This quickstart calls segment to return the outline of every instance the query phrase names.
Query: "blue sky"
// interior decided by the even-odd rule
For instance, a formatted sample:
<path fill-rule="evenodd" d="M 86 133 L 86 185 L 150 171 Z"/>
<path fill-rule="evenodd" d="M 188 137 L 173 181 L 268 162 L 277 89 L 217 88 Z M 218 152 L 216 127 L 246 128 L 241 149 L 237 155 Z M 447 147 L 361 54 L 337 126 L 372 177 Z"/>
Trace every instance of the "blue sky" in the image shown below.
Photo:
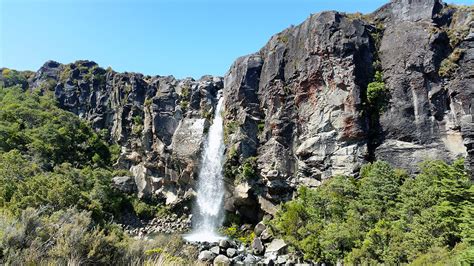
<path fill-rule="evenodd" d="M 349 12 L 371 12 L 388 1 L 378 0 L 344 0 L 332 1 L 310 0 L 186 0 L 49 0 L 0 0 L 0 67 L 7 67 L 21 70 L 36 70 L 46 61 L 51 59 L 65 64 L 80 59 L 87 59 L 95 61 L 104 67 L 110 66 L 117 71 L 139 72 L 152 75 L 173 75 L 180 78 L 190 76 L 197 78 L 205 74 L 223 75 L 237 57 L 258 51 L 272 35 L 284 29 L 292 24 L 297 25 L 306 19 L 310 14 L 325 10 L 335 10 Z M 461 4 L 474 4 L 474 0 L 454 0 L 445 2 Z"/>

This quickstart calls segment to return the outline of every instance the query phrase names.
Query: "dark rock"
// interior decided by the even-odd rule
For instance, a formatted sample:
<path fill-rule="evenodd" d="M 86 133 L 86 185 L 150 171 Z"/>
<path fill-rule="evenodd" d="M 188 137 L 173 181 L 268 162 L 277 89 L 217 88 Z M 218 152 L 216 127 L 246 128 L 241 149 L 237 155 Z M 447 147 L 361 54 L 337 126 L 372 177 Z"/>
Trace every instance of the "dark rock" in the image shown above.
<path fill-rule="evenodd" d="M 128 194 L 133 193 L 137 191 L 137 186 L 136 186 L 134 178 L 129 176 L 117 176 L 112 179 L 112 183 L 115 188 L 123 192 Z"/>
<path fill-rule="evenodd" d="M 219 247 L 223 249 L 226 249 L 230 247 L 231 246 L 231 242 L 230 244 L 229 240 L 223 239 L 219 241 Z"/>

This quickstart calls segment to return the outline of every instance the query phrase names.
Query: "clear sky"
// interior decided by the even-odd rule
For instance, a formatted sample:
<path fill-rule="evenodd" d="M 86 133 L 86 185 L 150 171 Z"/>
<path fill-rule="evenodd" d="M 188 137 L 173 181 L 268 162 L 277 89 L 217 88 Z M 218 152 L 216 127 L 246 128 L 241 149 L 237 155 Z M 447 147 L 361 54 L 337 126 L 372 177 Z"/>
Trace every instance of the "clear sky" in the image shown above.
<path fill-rule="evenodd" d="M 237 57 L 258 51 L 272 35 L 281 31 L 292 24 L 297 25 L 306 19 L 310 14 L 325 10 L 335 10 L 349 12 L 369 13 L 388 1 L 380 0 L 285 0 L 133 0 L 0 0 L 0 67 L 6 67 L 22 70 L 37 70 L 46 60 L 55 60 L 65 64 L 80 59 L 94 60 L 103 67 L 111 66 L 116 71 L 139 72 L 152 75 L 173 75 L 180 78 L 190 76 L 197 78 L 205 74 L 223 75 Z M 474 4 L 474 0 L 451 0 L 445 2 L 460 4 Z"/>

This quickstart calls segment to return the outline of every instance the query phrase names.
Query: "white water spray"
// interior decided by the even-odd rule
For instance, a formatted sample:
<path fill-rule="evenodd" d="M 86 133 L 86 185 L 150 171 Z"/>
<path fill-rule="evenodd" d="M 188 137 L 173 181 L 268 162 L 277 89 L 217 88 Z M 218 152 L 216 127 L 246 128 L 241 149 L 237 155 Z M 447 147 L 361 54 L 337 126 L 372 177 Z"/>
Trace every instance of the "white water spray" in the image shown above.
<path fill-rule="evenodd" d="M 224 151 L 225 149 L 223 138 L 223 120 L 221 112 L 223 101 L 223 97 L 221 97 L 218 102 L 215 112 L 213 122 L 209 129 L 208 135 L 204 145 L 204 150 L 202 156 L 202 163 L 198 178 L 197 197 L 197 210 L 194 215 L 193 224 L 194 229 L 189 235 L 185 236 L 185 240 L 196 242 L 216 242 L 224 237 L 217 234 L 217 228 L 221 226 L 224 218 L 223 207 L 224 187 L 222 170 L 223 170 Z"/>

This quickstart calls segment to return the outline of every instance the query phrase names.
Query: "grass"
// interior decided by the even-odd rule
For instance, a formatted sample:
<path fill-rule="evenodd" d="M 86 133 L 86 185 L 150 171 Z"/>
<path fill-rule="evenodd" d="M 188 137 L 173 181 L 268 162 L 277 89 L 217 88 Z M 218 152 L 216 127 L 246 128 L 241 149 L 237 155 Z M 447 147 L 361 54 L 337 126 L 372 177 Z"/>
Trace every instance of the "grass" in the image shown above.
<path fill-rule="evenodd" d="M 450 55 L 441 62 L 438 72 L 439 76 L 445 78 L 453 76 L 459 67 L 458 62 L 462 57 L 464 53 L 465 50 L 463 49 L 456 48 Z"/>

